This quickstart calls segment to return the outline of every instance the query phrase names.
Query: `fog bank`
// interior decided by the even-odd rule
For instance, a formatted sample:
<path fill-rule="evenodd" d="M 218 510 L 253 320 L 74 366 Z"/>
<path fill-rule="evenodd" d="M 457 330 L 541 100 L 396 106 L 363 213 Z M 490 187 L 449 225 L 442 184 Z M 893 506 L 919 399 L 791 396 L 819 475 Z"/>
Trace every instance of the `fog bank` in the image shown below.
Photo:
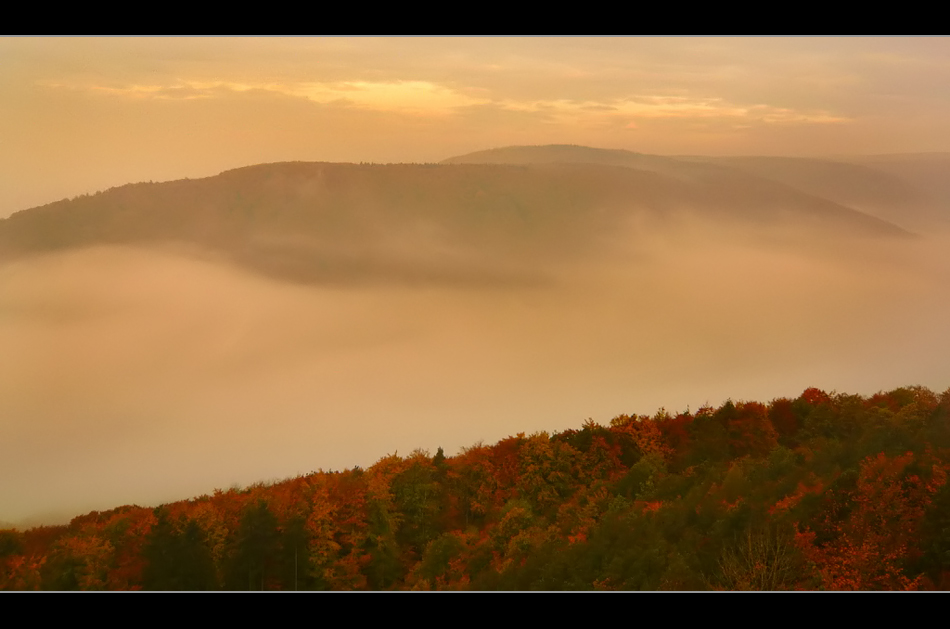
<path fill-rule="evenodd" d="M 950 334 L 945 326 L 950 268 L 936 240 L 829 243 L 760 238 L 698 224 L 645 239 L 620 235 L 596 257 L 544 268 L 548 281 L 531 284 L 384 284 L 326 287 L 271 280 L 222 262 L 160 250 L 102 247 L 23 259 L 0 266 L 0 521 L 61 521 L 81 512 L 132 503 L 151 505 L 225 488 L 325 469 L 367 466 L 389 453 L 443 447 L 449 455 L 480 440 L 491 442 L 514 433 L 577 427 L 589 417 L 604 424 L 618 414 L 692 409 L 728 398 L 767 400 L 798 395 L 806 386 L 863 394 L 915 383 L 941 391 L 950 386 Z"/>

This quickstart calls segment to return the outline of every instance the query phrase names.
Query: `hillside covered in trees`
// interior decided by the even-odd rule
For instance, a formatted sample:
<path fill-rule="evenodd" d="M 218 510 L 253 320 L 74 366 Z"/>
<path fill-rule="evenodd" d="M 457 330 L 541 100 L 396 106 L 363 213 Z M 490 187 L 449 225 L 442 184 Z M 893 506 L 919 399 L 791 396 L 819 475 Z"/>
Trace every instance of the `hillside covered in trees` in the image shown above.
<path fill-rule="evenodd" d="M 602 250 L 621 235 L 624 241 L 639 241 L 660 230 L 680 230 L 686 224 L 711 222 L 728 231 L 793 232 L 811 242 L 817 238 L 902 240 L 911 234 L 898 225 L 821 196 L 729 166 L 618 151 L 574 148 L 556 162 L 494 163 L 462 162 L 460 157 L 442 164 L 386 164 L 276 163 L 239 168 L 204 179 L 132 184 L 19 212 L 0 221 L 0 263 L 41 254 L 98 246 L 175 246 L 221 259 L 265 276 L 309 284 L 347 284 L 372 282 L 461 283 L 523 282 L 537 280 L 538 271 L 556 260 L 577 259 Z M 600 161 L 582 160 L 590 152 Z"/>
<path fill-rule="evenodd" d="M 947 589 L 950 577 L 950 389 L 939 395 L 923 387 L 906 387 L 868 397 L 807 389 L 798 398 L 758 402 L 731 402 L 673 415 L 662 410 L 653 416 L 619 415 L 605 427 L 590 421 L 574 431 L 512 436 L 493 445 L 476 444 L 451 457 L 419 451 L 385 457 L 369 468 L 317 472 L 269 485 L 223 491 L 154 508 L 129 506 L 78 516 L 67 525 L 0 531 L 0 589 L 307 590 L 663 590 L 882 590 Z"/>

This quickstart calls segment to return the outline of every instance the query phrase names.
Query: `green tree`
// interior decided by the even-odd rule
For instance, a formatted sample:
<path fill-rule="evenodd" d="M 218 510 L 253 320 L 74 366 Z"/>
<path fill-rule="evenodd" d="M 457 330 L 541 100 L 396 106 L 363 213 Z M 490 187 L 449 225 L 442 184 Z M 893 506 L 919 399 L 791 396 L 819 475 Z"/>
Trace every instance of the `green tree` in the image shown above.
<path fill-rule="evenodd" d="M 407 547 L 417 557 L 421 556 L 428 543 L 439 534 L 439 519 L 442 503 L 442 486 L 437 480 L 437 469 L 425 459 L 420 459 L 394 478 L 391 484 L 395 507 L 400 516 L 396 539 L 399 544 Z"/>
<path fill-rule="evenodd" d="M 147 563 L 143 573 L 143 588 L 150 590 L 177 591 L 196 591 L 216 589 L 217 583 L 212 555 L 207 543 L 206 535 L 196 520 L 182 516 L 177 527 L 170 521 L 167 509 L 160 507 L 155 510 L 157 521 L 148 537 L 143 553 Z"/>
<path fill-rule="evenodd" d="M 246 508 L 236 538 L 234 550 L 226 577 L 226 586 L 230 589 L 264 590 L 274 587 L 273 579 L 278 578 L 277 565 L 280 549 L 280 540 L 277 520 L 264 499 L 260 499 L 257 503 Z"/>
<path fill-rule="evenodd" d="M 292 517 L 283 529 L 280 538 L 281 555 L 280 560 L 280 579 L 284 590 L 300 590 L 311 589 L 313 582 L 312 576 L 313 568 L 310 560 L 309 541 L 306 529 L 306 518 L 301 515 Z"/>

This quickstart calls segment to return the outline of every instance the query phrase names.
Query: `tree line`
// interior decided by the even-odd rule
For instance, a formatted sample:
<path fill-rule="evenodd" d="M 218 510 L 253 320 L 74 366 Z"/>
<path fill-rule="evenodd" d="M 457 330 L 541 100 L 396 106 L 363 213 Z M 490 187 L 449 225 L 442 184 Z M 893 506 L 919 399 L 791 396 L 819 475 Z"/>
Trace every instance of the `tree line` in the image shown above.
<path fill-rule="evenodd" d="M 905 387 L 867 397 L 808 389 L 798 397 L 761 402 L 732 402 L 679 414 L 619 415 L 606 426 L 589 421 L 579 428 L 557 433 L 516 434 L 493 445 L 478 444 L 448 458 L 442 450 L 385 457 L 369 468 L 315 473 L 273 484 L 225 491 L 151 508 L 130 506 L 78 516 L 67 525 L 0 531 L 0 588 L 11 590 L 353 590 L 426 589 L 531 590 L 875 590 L 948 589 L 950 578 L 950 389 L 939 395 L 923 387 Z"/>

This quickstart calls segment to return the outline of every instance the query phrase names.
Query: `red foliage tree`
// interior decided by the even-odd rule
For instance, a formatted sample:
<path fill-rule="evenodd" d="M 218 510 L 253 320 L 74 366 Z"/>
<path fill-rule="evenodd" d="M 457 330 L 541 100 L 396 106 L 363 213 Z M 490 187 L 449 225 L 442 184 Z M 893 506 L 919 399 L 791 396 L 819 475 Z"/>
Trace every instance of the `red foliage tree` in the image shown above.
<path fill-rule="evenodd" d="M 862 462 L 856 489 L 848 496 L 834 496 L 823 523 L 825 529 L 833 532 L 835 538 L 822 544 L 815 543 L 816 532 L 808 529 L 798 531 L 796 541 L 805 556 L 817 568 L 822 588 L 833 590 L 900 590 L 917 589 L 921 583 L 921 577 L 910 578 L 903 571 L 904 563 L 914 552 L 914 541 L 926 507 L 939 487 L 946 481 L 946 471 L 935 464 L 927 481 L 908 470 L 915 457 L 911 452 L 891 459 L 881 453 Z M 851 512 L 841 521 L 835 521 L 833 512 L 851 502 Z"/>

